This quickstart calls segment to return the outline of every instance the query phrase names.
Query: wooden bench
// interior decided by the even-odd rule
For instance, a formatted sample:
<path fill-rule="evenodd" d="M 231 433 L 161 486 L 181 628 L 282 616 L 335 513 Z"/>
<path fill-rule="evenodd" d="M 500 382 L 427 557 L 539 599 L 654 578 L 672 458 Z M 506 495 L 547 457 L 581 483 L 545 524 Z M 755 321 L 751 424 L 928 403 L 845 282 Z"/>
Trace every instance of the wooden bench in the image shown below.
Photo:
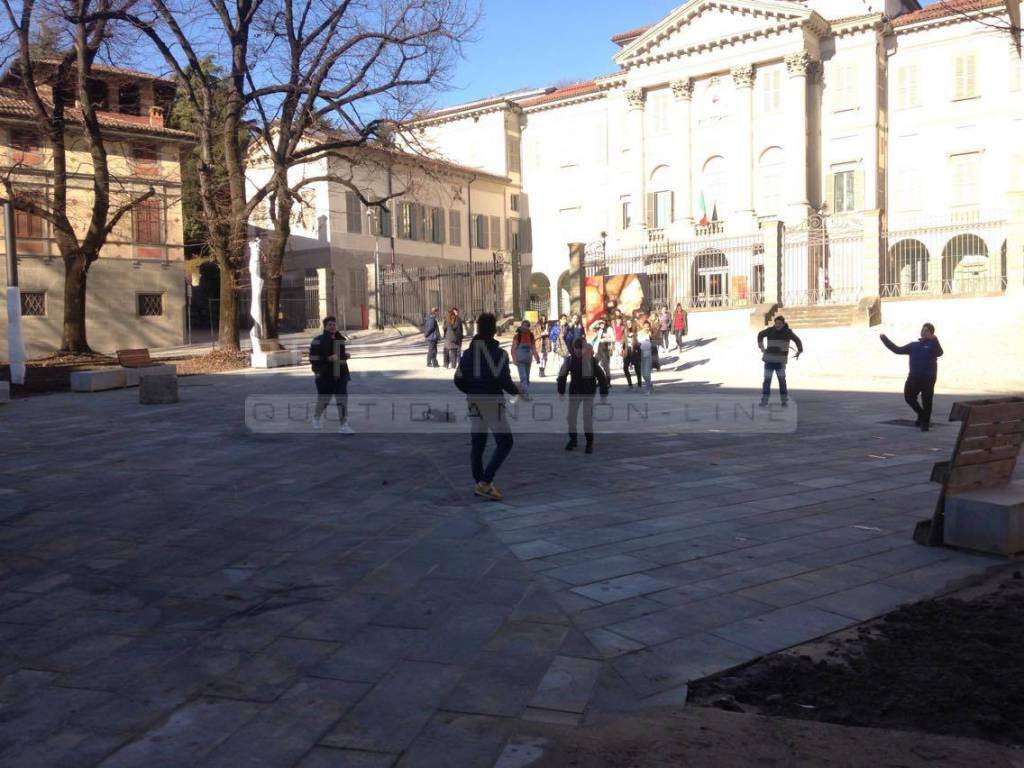
<path fill-rule="evenodd" d="M 961 425 L 951 459 L 934 465 L 930 481 L 942 484 L 942 488 L 932 520 L 919 523 L 915 532 L 915 541 L 935 546 L 944 544 L 945 512 L 948 498 L 972 492 L 1009 485 L 1013 477 L 1021 447 L 1024 443 L 1024 398 L 1020 397 L 955 402 L 949 417 L 949 421 L 959 421 Z"/>
<path fill-rule="evenodd" d="M 131 387 L 138 386 L 142 376 L 167 375 L 176 375 L 176 365 L 164 363 L 152 358 L 147 347 L 140 349 L 124 349 L 115 351 L 118 361 L 125 374 L 126 380 L 124 386 Z"/>
<path fill-rule="evenodd" d="M 116 351 L 118 362 L 123 368 L 140 368 L 153 366 L 158 364 L 151 357 L 148 348 L 143 348 L 139 349 L 124 349 Z"/>

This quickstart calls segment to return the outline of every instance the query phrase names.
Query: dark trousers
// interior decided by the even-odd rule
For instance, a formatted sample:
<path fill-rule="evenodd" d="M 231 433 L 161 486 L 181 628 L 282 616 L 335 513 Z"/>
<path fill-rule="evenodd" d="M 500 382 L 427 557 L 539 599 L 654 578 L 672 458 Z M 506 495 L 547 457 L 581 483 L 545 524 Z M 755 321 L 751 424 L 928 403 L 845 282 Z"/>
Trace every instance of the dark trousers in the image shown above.
<path fill-rule="evenodd" d="M 428 339 L 427 363 L 427 367 L 438 367 L 437 354 L 438 340 L 434 339 Z M 447 357 L 446 359 L 446 367 L 447 365 Z"/>
<path fill-rule="evenodd" d="M 453 342 L 444 342 L 444 353 L 445 367 L 457 368 L 459 364 L 461 351 L 461 344 L 457 344 Z"/>
<path fill-rule="evenodd" d="M 788 390 L 786 378 L 786 363 L 764 363 L 764 376 L 762 388 L 762 397 L 766 400 L 769 398 L 773 373 L 777 376 L 779 384 L 779 390 L 781 398 L 785 402 L 788 398 Z"/>
<path fill-rule="evenodd" d="M 916 413 L 919 423 L 926 424 L 930 423 L 936 377 L 916 376 L 909 376 L 905 383 L 904 393 L 905 401 Z M 920 405 L 917 403 L 920 395 Z"/>
<path fill-rule="evenodd" d="M 487 400 L 474 400 L 469 402 L 469 411 L 471 426 L 471 464 L 472 474 L 475 482 L 492 483 L 498 470 L 510 453 L 514 443 L 510 425 L 506 417 L 506 408 L 503 398 L 492 398 Z M 489 461 L 484 465 L 484 454 L 487 442 L 488 431 L 494 435 L 496 447 Z"/>
<path fill-rule="evenodd" d="M 347 379 L 337 379 L 324 375 L 320 375 L 315 378 L 318 397 L 314 412 L 316 418 L 320 419 L 330 403 L 333 397 L 337 405 L 339 424 L 345 424 L 347 417 Z"/>
<path fill-rule="evenodd" d="M 641 386 L 643 381 L 641 376 L 640 361 L 639 356 L 624 357 L 623 369 L 627 380 L 627 384 L 632 387 L 631 368 L 635 373 L 637 381 L 637 386 Z"/>
<path fill-rule="evenodd" d="M 677 351 L 681 350 L 683 333 L 682 329 L 678 329 L 674 331 L 675 336 L 676 346 Z"/>
<path fill-rule="evenodd" d="M 668 352 L 670 341 L 670 331 L 667 329 L 662 331 L 660 336 L 661 346 Z"/>
<path fill-rule="evenodd" d="M 577 430 L 579 413 L 582 408 L 584 431 L 586 442 L 592 443 L 594 438 L 593 424 L 594 406 L 594 397 L 585 395 L 570 395 L 567 416 L 569 438 L 575 443 L 577 439 Z"/>

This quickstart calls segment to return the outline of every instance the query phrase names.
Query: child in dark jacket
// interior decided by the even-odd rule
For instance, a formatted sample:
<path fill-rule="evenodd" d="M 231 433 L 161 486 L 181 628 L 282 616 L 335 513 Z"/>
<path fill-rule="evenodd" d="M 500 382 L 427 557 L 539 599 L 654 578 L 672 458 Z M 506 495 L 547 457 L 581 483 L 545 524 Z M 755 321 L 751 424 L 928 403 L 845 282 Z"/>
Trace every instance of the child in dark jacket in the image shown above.
<path fill-rule="evenodd" d="M 578 446 L 577 430 L 579 411 L 582 406 L 583 412 L 584 431 L 586 443 L 585 451 L 588 455 L 593 452 L 594 433 L 593 428 L 593 418 L 594 396 L 599 390 L 603 403 L 609 391 L 608 378 L 596 360 L 591 346 L 582 337 L 574 340 L 571 355 L 563 363 L 556 382 L 560 398 L 565 396 L 567 382 L 570 397 L 568 415 L 568 440 L 566 450 L 572 450 Z"/>
<path fill-rule="evenodd" d="M 909 374 L 905 384 L 904 393 L 905 400 L 917 416 L 916 425 L 923 431 L 929 431 L 935 384 L 937 379 L 937 358 L 943 356 L 943 350 L 935 334 L 934 326 L 930 323 L 924 323 L 919 340 L 903 346 L 897 346 L 884 333 L 879 336 L 886 347 L 896 354 L 904 354 L 909 356 Z M 919 395 L 921 402 L 917 403 Z"/>

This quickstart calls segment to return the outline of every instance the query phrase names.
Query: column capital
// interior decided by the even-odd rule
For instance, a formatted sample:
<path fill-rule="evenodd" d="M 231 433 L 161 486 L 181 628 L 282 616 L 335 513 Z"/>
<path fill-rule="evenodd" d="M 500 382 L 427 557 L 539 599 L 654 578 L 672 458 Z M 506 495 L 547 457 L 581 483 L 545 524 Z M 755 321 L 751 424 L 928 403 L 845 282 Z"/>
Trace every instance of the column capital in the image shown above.
<path fill-rule="evenodd" d="M 753 65 L 744 65 L 731 68 L 731 75 L 737 88 L 752 88 L 755 75 L 755 70 Z"/>
<path fill-rule="evenodd" d="M 694 84 L 692 78 L 678 79 L 671 82 L 671 87 L 673 95 L 677 101 L 691 101 L 694 88 Z"/>
<path fill-rule="evenodd" d="M 629 109 L 636 109 L 643 110 L 645 105 L 645 93 L 643 89 L 639 88 L 625 90 L 625 95 Z"/>
<path fill-rule="evenodd" d="M 805 50 L 800 52 L 786 55 L 784 60 L 789 73 L 790 77 L 805 77 L 812 71 L 812 65 L 816 63 Z"/>

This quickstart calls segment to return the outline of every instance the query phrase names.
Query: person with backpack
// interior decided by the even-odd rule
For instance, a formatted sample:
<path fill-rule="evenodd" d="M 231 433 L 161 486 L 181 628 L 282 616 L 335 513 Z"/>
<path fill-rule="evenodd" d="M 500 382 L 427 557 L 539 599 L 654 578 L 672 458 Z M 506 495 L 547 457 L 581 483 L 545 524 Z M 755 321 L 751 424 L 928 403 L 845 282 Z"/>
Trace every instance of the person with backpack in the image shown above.
<path fill-rule="evenodd" d="M 917 417 L 916 424 L 922 431 L 929 431 L 935 386 L 937 378 L 937 360 L 944 352 L 935 333 L 934 325 L 926 322 L 921 329 L 919 340 L 903 346 L 897 346 L 884 334 L 880 334 L 880 339 L 887 348 L 894 353 L 909 356 L 909 372 L 904 389 L 905 402 L 913 409 Z"/>
<path fill-rule="evenodd" d="M 496 340 L 497 320 L 493 314 L 483 312 L 477 320 L 477 332 L 460 358 L 454 378 L 455 386 L 466 395 L 471 426 L 471 471 L 475 483 L 474 494 L 486 499 L 500 501 L 503 497 L 493 483 L 498 470 L 513 448 L 513 439 L 506 413 L 505 393 L 516 397 L 520 392 L 511 379 L 509 358 Z M 483 461 L 488 433 L 493 434 L 496 445 L 494 452 L 486 466 Z"/>
<path fill-rule="evenodd" d="M 683 309 L 681 303 L 677 303 L 673 314 L 672 325 L 676 342 L 676 351 L 679 352 L 682 350 L 682 337 L 686 334 L 687 326 L 686 327 L 687 320 L 686 313 Z"/>
<path fill-rule="evenodd" d="M 459 361 L 464 335 L 464 325 L 457 307 L 451 307 L 443 327 L 445 367 L 457 368 Z"/>
<path fill-rule="evenodd" d="M 536 347 L 536 340 L 531 329 L 531 324 L 528 320 L 524 320 L 513 338 L 511 349 L 519 375 L 519 389 L 523 399 L 529 399 L 530 373 L 532 364 L 535 360 L 539 365 L 540 359 Z"/>
<path fill-rule="evenodd" d="M 778 315 L 774 318 L 772 326 L 759 332 L 757 336 L 757 344 L 762 353 L 762 359 L 764 363 L 764 374 L 760 407 L 768 406 L 773 373 L 778 379 L 782 407 L 788 407 L 788 391 L 786 373 L 790 344 L 795 343 L 797 350 L 797 360 L 803 352 L 802 342 L 787 324 L 783 316 Z"/>
<path fill-rule="evenodd" d="M 312 340 L 309 351 L 309 359 L 314 376 L 317 393 L 317 403 L 314 410 L 313 427 L 319 432 L 322 428 L 322 417 L 331 400 L 335 400 L 338 412 L 339 424 L 338 433 L 351 436 L 355 432 L 347 422 L 347 385 L 351 378 L 347 361 L 350 357 L 345 348 L 345 338 L 337 329 L 337 323 L 334 315 L 323 318 L 323 333 Z"/>
<path fill-rule="evenodd" d="M 583 338 L 575 340 L 570 357 L 563 364 L 558 376 L 556 384 L 560 399 L 564 398 L 568 382 L 569 404 L 567 417 L 568 427 L 568 442 L 564 450 L 570 451 L 578 446 L 577 428 L 579 419 L 579 412 L 582 408 L 585 440 L 585 453 L 589 454 L 593 452 L 594 437 L 593 424 L 594 395 L 600 390 L 602 404 L 606 400 L 609 390 L 609 379 L 595 359 L 593 349 Z"/>
<path fill-rule="evenodd" d="M 423 333 L 428 343 L 427 360 L 427 367 L 438 367 L 437 354 L 437 348 L 440 338 L 440 332 L 437 318 L 438 308 L 432 307 L 425 321 Z"/>

